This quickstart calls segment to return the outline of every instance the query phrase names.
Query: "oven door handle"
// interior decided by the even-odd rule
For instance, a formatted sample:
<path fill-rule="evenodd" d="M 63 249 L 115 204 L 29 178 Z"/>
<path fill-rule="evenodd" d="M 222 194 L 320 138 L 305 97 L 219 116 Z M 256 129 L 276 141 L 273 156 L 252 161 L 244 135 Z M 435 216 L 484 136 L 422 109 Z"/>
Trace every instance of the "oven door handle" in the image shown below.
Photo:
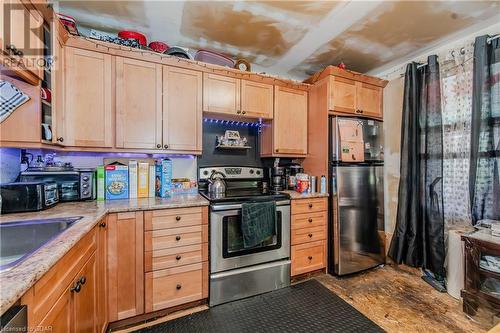
<path fill-rule="evenodd" d="M 242 204 L 225 204 L 223 205 L 211 205 L 211 210 L 214 211 L 220 211 L 233 210 L 237 210 L 242 208 Z M 290 200 L 283 200 L 281 201 L 277 201 L 276 204 L 277 208 L 279 206 L 290 205 Z"/>

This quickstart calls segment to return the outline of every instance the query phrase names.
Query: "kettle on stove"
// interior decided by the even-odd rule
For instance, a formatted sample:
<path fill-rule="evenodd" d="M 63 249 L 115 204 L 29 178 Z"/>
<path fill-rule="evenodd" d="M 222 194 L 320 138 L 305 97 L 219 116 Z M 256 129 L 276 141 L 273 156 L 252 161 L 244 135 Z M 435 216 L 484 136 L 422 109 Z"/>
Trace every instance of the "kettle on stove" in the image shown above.
<path fill-rule="evenodd" d="M 209 193 L 220 194 L 224 194 L 226 190 L 226 183 L 223 178 L 226 176 L 222 173 L 218 171 L 213 171 L 209 179 L 208 180 L 209 184 L 208 185 L 208 191 Z"/>

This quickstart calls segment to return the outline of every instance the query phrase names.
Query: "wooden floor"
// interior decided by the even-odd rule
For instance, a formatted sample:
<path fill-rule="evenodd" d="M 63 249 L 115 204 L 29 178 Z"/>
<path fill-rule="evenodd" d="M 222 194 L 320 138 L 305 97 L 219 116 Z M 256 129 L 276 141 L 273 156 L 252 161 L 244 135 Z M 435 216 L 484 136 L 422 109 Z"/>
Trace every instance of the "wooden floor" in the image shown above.
<path fill-rule="evenodd" d="M 478 322 L 469 319 L 462 311 L 462 303 L 445 293 L 441 293 L 435 290 L 421 279 L 417 272 L 390 266 L 386 266 L 343 278 L 322 274 L 313 278 L 315 278 L 388 332 L 423 332 L 427 333 L 462 332 L 485 332 L 493 326 L 489 318 L 480 317 Z"/>

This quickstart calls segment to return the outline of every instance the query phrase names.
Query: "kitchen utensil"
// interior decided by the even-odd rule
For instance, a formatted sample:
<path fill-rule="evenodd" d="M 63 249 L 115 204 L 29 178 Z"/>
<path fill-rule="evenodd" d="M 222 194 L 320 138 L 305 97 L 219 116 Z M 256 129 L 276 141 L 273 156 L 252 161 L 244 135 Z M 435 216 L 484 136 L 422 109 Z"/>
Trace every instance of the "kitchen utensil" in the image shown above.
<path fill-rule="evenodd" d="M 225 177 L 223 173 L 218 171 L 213 171 L 209 179 L 208 178 L 209 183 L 208 188 L 209 193 L 220 194 L 224 194 L 226 190 L 226 184 L 223 178 Z"/>
<path fill-rule="evenodd" d="M 223 54 L 208 50 L 207 50 L 201 49 L 203 50 L 198 50 L 196 54 L 195 55 L 194 60 L 213 64 L 232 68 L 236 65 L 235 64 L 234 60 L 227 56 Z"/>
<path fill-rule="evenodd" d="M 166 43 L 159 41 L 154 41 L 149 44 L 149 46 L 152 50 L 156 52 L 161 53 L 165 52 L 169 47 Z"/>
<path fill-rule="evenodd" d="M 44 140 L 51 141 L 52 139 L 52 134 L 51 127 L 50 125 L 46 123 L 42 123 L 42 137 Z"/>
<path fill-rule="evenodd" d="M 141 45 L 145 46 L 147 45 L 147 41 L 146 36 L 138 32 L 132 31 L 120 31 L 118 34 L 119 37 L 127 39 L 134 39 L 138 40 Z"/>
<path fill-rule="evenodd" d="M 79 34 L 77 27 L 76 21 L 73 17 L 59 13 L 57 13 L 57 15 L 61 23 L 63 24 L 70 34 L 78 36 Z"/>
<path fill-rule="evenodd" d="M 251 71 L 251 66 L 249 62 L 244 59 L 239 59 L 236 61 L 236 65 L 235 63 L 234 68 L 238 69 L 242 71 Z"/>
<path fill-rule="evenodd" d="M 50 89 L 41 87 L 41 99 L 44 100 L 49 103 L 51 102 L 51 93 Z"/>
<path fill-rule="evenodd" d="M 173 46 L 174 47 L 170 47 L 163 53 L 165 54 L 173 56 L 180 57 L 178 58 L 192 59 L 192 56 L 188 53 L 186 49 L 181 47 Z"/>

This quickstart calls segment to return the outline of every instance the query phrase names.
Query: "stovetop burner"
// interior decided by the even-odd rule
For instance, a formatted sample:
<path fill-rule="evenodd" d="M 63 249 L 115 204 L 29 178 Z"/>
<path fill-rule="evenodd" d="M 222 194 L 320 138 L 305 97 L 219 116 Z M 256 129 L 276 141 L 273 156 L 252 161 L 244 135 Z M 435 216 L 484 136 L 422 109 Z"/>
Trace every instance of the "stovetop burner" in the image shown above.
<path fill-rule="evenodd" d="M 238 203 L 251 201 L 286 200 L 290 199 L 289 195 L 269 190 L 268 181 L 264 177 L 264 169 L 255 167 L 237 167 L 216 166 L 212 167 L 204 167 L 199 169 L 199 182 L 200 194 L 213 203 L 229 202 Z M 215 172 L 222 174 L 223 178 L 226 183 L 226 192 L 223 194 L 208 193 L 208 185 L 211 175 Z"/>

